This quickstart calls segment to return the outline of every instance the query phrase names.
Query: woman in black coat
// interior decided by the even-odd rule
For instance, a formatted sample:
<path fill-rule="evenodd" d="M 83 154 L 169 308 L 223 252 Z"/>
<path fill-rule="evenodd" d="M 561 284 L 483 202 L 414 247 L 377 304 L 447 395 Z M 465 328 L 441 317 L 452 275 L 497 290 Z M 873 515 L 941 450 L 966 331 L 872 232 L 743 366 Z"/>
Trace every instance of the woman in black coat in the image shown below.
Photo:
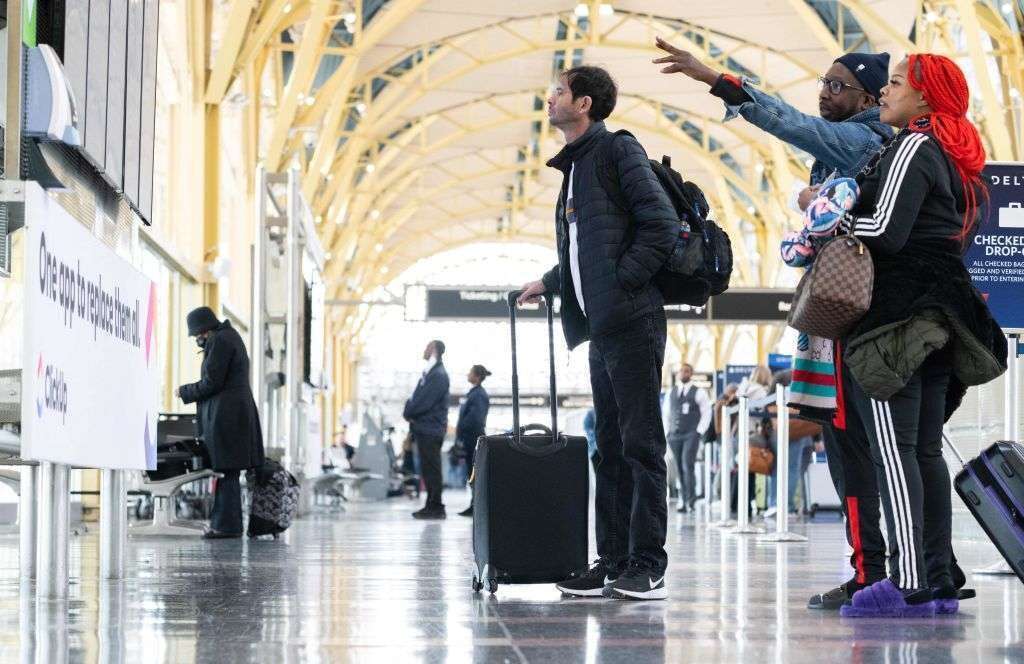
<path fill-rule="evenodd" d="M 204 535 L 208 539 L 241 537 L 243 531 L 241 497 L 239 481 L 240 471 L 262 466 L 265 460 L 260 422 L 249 381 L 249 358 L 241 337 L 228 321 L 219 321 L 209 307 L 199 307 L 187 315 L 188 332 L 204 352 L 200 381 L 180 386 L 176 392 L 185 404 L 197 402 L 198 420 L 198 434 L 204 441 L 209 451 L 212 468 L 224 476 L 218 480 L 210 527 Z"/>

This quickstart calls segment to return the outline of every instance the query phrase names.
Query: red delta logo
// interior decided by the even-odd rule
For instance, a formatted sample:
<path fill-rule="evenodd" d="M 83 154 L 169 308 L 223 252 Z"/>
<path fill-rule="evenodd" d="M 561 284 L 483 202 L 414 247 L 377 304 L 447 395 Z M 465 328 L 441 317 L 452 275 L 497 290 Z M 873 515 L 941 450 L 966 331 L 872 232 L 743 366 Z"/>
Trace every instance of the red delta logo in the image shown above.
<path fill-rule="evenodd" d="M 63 371 L 53 365 L 45 363 L 41 353 L 38 358 L 36 373 L 36 396 L 37 418 L 42 419 L 45 413 L 50 412 L 56 413 L 60 418 L 61 424 L 65 423 L 68 405 L 68 387 Z"/>

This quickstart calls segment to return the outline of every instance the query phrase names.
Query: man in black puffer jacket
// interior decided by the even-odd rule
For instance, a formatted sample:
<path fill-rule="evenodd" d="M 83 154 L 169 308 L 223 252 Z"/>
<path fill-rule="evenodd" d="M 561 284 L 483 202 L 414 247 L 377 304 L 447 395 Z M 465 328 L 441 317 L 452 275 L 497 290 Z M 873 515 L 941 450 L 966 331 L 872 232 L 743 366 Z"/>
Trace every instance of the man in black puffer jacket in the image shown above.
<path fill-rule="evenodd" d="M 602 122 L 614 109 L 618 90 L 607 72 L 597 67 L 577 67 L 562 74 L 548 102 L 549 120 L 565 134 L 567 146 L 547 164 L 563 173 L 563 184 L 556 210 L 558 265 L 537 281 L 526 285 L 520 303 L 535 301 L 547 291 L 560 295 L 563 332 L 571 349 L 590 339 L 589 360 L 597 423 L 596 537 L 599 561 L 557 586 L 563 593 L 579 596 L 602 596 L 621 599 L 663 599 L 667 596 L 663 578 L 668 559 L 664 549 L 667 522 L 665 440 L 659 401 L 666 337 L 664 299 L 652 280 L 674 246 L 680 225 L 674 209 L 651 168 L 645 150 L 632 136 L 611 134 Z M 598 175 L 598 150 L 609 140 L 610 178 L 616 178 L 628 209 L 622 209 L 602 187 Z"/>

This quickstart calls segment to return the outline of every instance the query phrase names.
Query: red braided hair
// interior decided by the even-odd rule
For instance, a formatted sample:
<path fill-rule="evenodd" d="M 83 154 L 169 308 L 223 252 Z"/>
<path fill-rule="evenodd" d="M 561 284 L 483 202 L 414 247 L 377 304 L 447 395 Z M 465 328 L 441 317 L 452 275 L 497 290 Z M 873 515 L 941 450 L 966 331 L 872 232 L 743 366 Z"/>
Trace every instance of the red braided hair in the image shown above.
<path fill-rule="evenodd" d="M 970 95 L 965 76 L 957 64 L 945 56 L 930 54 L 914 54 L 909 56 L 908 69 L 908 81 L 913 88 L 921 92 L 932 111 L 923 122 L 910 121 L 910 131 L 930 131 L 952 162 L 962 182 L 967 206 L 964 217 L 962 230 L 956 237 L 964 244 L 972 230 L 978 207 L 978 191 L 987 198 L 987 191 L 982 185 L 980 174 L 985 165 L 986 155 L 978 130 L 966 117 Z"/>

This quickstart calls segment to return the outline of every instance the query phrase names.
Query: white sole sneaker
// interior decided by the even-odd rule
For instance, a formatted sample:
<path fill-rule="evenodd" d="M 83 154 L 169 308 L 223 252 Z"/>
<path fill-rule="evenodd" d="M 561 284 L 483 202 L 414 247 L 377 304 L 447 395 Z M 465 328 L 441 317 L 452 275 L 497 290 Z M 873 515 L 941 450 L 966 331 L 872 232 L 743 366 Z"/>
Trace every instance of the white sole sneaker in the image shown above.
<path fill-rule="evenodd" d="M 576 597 L 602 597 L 603 587 L 595 589 L 588 590 L 572 589 L 566 588 L 560 585 L 556 584 L 556 589 L 557 589 L 564 594 Z"/>
<path fill-rule="evenodd" d="M 667 589 L 662 585 L 661 587 L 641 592 L 618 589 L 612 589 L 611 594 L 615 599 L 632 600 L 667 600 Z"/>

